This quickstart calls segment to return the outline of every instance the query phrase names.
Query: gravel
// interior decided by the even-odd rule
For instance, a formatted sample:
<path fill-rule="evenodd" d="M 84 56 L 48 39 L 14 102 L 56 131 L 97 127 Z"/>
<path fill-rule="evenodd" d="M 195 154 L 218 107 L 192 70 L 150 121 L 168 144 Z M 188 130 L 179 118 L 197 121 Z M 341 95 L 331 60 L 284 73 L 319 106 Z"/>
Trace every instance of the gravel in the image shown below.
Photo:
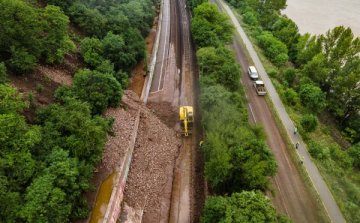
<path fill-rule="evenodd" d="M 132 207 L 141 208 L 145 207 L 144 212 L 152 215 L 152 219 L 159 219 L 160 215 L 162 199 L 164 199 L 164 191 L 168 191 L 168 186 L 167 182 L 173 178 L 173 171 L 168 172 L 169 168 L 173 170 L 181 145 L 181 139 L 179 134 L 162 122 L 154 113 L 156 109 L 155 105 L 151 110 L 142 105 L 140 107 L 141 113 L 137 139 L 135 144 L 135 148 L 128 178 L 125 190 L 125 200 L 128 205 Z M 161 110 L 165 112 L 173 113 L 172 108 L 169 106 L 167 112 L 161 105 Z M 143 222 L 148 222 L 144 219 L 143 217 Z"/>

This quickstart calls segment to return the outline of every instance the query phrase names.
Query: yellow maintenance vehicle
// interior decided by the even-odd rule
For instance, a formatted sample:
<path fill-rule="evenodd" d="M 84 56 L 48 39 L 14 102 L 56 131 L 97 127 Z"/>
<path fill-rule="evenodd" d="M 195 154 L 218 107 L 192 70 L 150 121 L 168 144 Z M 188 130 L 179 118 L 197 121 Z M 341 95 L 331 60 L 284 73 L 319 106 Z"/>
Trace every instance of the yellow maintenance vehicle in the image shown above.
<path fill-rule="evenodd" d="M 188 136 L 190 134 L 191 134 L 192 125 L 194 121 L 194 117 L 193 108 L 192 106 L 181 106 L 180 109 L 180 113 L 179 111 L 181 125 L 183 129 L 182 135 Z"/>

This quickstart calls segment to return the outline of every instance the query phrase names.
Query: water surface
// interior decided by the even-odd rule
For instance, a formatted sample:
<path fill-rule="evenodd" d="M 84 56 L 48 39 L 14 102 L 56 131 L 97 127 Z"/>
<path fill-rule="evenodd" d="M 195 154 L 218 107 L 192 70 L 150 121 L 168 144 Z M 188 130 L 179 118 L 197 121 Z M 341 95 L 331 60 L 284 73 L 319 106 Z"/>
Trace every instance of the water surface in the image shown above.
<path fill-rule="evenodd" d="M 351 28 L 355 36 L 360 37 L 360 0 L 287 0 L 287 8 L 282 12 L 285 14 L 295 22 L 298 26 L 301 34 L 308 32 L 312 34 L 324 34 L 328 30 L 341 25 Z"/>

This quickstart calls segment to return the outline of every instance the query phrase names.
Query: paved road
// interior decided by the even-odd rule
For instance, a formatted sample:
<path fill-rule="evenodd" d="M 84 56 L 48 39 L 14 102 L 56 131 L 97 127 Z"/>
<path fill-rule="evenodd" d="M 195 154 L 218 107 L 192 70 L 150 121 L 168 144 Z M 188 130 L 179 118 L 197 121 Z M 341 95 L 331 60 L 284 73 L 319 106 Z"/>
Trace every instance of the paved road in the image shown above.
<path fill-rule="evenodd" d="M 253 82 L 246 73 L 249 63 L 236 36 L 233 46 L 236 53 L 236 59 L 241 64 L 243 73 L 242 82 L 246 90 L 246 95 L 249 100 L 249 105 L 248 103 L 251 123 L 261 123 L 264 127 L 264 129 L 267 134 L 267 144 L 274 154 L 274 157 L 278 165 L 278 171 L 276 175 L 272 180 L 273 181 L 272 188 L 276 191 L 277 197 L 272 197 L 270 193 L 266 194 L 273 199 L 271 199 L 271 203 L 277 207 L 278 211 L 288 216 L 297 223 L 318 222 L 323 222 L 324 220 L 323 214 L 320 204 L 317 200 L 315 195 L 302 179 L 300 170 L 293 161 L 288 150 L 285 136 L 283 136 L 279 127 L 277 124 L 265 97 L 259 96 L 256 94 L 253 86 Z"/>
<path fill-rule="evenodd" d="M 227 5 L 221 0 L 219 0 L 224 8 L 230 16 L 231 19 L 235 26 L 237 31 L 240 35 L 244 42 L 255 64 L 261 77 L 264 82 L 270 96 L 288 133 L 293 141 L 294 142 L 300 142 L 300 146 L 298 150 L 299 157 L 304 157 L 304 167 L 307 171 L 325 206 L 327 211 L 331 218 L 333 222 L 339 223 L 346 222 L 340 210 L 332 196 L 327 186 L 323 180 L 316 166 L 312 161 L 310 156 L 308 152 L 305 148 L 304 144 L 299 136 L 293 134 L 294 126 L 283 105 L 274 87 L 254 49 L 251 43 L 244 32 L 233 13 Z"/>
<path fill-rule="evenodd" d="M 162 90 L 163 90 L 164 85 L 164 81 L 167 71 L 166 73 L 166 68 L 169 62 L 169 58 L 171 58 L 169 54 L 170 44 L 170 34 L 171 30 L 170 25 L 170 1 L 166 0 L 163 3 L 163 17 L 161 23 L 161 30 L 159 46 L 158 50 L 156 63 L 155 66 L 154 74 L 151 85 L 150 92 L 156 92 Z"/>

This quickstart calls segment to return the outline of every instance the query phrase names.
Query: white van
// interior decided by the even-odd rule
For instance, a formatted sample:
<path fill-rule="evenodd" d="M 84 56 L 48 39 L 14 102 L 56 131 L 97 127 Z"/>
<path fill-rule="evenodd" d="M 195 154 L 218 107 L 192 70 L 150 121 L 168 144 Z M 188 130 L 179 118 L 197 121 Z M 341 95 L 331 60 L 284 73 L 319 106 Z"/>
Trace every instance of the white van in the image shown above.
<path fill-rule="evenodd" d="M 251 79 L 257 80 L 258 78 L 258 73 L 255 67 L 254 66 L 250 66 L 248 69 L 248 73 Z"/>

